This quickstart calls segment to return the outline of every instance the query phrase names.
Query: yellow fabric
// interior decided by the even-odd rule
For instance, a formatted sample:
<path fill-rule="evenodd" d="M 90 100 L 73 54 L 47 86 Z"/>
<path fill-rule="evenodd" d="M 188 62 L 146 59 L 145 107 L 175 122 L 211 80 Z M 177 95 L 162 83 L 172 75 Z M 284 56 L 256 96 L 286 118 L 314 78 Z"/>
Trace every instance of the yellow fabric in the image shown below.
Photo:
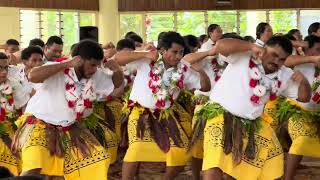
<path fill-rule="evenodd" d="M 8 168 L 12 174 L 13 173 L 15 175 L 19 175 L 19 174 L 21 171 L 21 164 L 20 159 L 13 155 L 10 149 L 4 142 L 0 137 L 0 166 L 2 166 Z M 12 138 L 14 134 L 14 131 L 12 127 L 12 123 L 8 121 L 2 121 L 4 122 L 0 122 L 0 123 L 4 123 L 6 128 L 6 133 L 8 134 L 9 138 Z"/>
<path fill-rule="evenodd" d="M 31 133 L 28 140 L 24 145 L 22 149 L 21 155 L 22 163 L 22 170 L 23 172 L 31 170 L 41 168 L 41 174 L 52 176 L 63 176 L 67 180 L 83 179 L 83 180 L 87 179 L 94 180 L 107 179 L 107 173 L 109 166 L 110 162 L 110 158 L 108 154 L 102 146 L 93 146 L 90 150 L 92 154 L 88 157 L 83 158 L 79 150 L 75 147 L 70 148 L 71 142 L 69 141 L 64 158 L 58 157 L 54 155 L 50 155 L 46 138 L 45 127 L 47 126 L 42 123 L 37 123 Z M 20 119 L 19 121 L 23 121 L 26 119 Z"/>
<path fill-rule="evenodd" d="M 203 159 L 203 135 L 196 143 L 192 148 L 192 157 L 200 159 Z M 202 105 L 196 105 L 195 108 L 194 114 L 204 106 Z M 192 120 L 192 126 L 193 128 L 196 122 L 196 116 L 194 116 Z"/>
<path fill-rule="evenodd" d="M 8 168 L 12 174 L 13 173 L 15 175 L 19 175 L 20 171 L 20 166 L 18 158 L 13 155 L 11 151 L 4 142 L 0 138 L 0 166 L 2 166 Z"/>
<path fill-rule="evenodd" d="M 240 165 L 235 165 L 233 161 L 232 153 L 226 155 L 223 150 L 223 127 L 224 119 L 222 114 L 207 121 L 206 127 L 204 133 L 204 151 L 203 170 L 208 170 L 212 168 L 219 168 L 225 173 L 239 180 L 275 179 L 281 177 L 283 174 L 283 152 L 281 146 L 269 124 L 265 121 L 261 122 L 262 127 L 259 132 L 255 133 L 255 140 L 257 151 L 255 160 L 250 160 L 243 156 Z M 243 152 L 245 152 L 245 148 L 247 144 L 247 136 L 243 140 Z"/>
<path fill-rule="evenodd" d="M 169 152 L 165 153 L 159 148 L 155 141 L 151 138 L 150 134 L 150 130 L 148 125 L 145 126 L 145 134 L 143 139 L 138 138 L 136 135 L 137 120 L 145 108 L 140 107 L 134 107 L 129 117 L 128 124 L 129 147 L 124 158 L 124 162 L 166 162 L 166 166 L 182 166 L 186 165 L 191 155 L 188 154 L 187 150 L 188 142 L 188 138 L 191 133 L 191 118 L 189 114 L 179 105 L 174 105 L 178 112 L 180 119 L 179 119 L 181 126 L 177 123 L 180 131 L 181 138 L 183 142 L 183 146 L 181 149 L 173 144 L 172 140 L 170 140 L 171 146 Z"/>
<path fill-rule="evenodd" d="M 114 132 L 110 129 L 106 127 L 105 126 L 104 132 L 105 130 L 105 136 L 107 144 L 107 150 L 110 156 L 110 160 L 111 164 L 115 163 L 117 159 L 118 145 L 120 141 L 121 133 L 121 123 L 120 121 L 122 110 L 123 105 L 120 100 L 116 99 L 108 102 L 100 102 L 102 103 L 106 103 L 106 106 L 108 106 L 112 112 L 113 115 L 115 120 L 115 132 Z M 94 112 L 98 114 L 102 119 L 105 119 L 105 114 L 103 106 L 97 106 L 99 107 L 94 107 Z"/>
<path fill-rule="evenodd" d="M 292 140 L 292 144 L 289 151 L 290 154 L 302 155 L 305 156 L 320 157 L 320 140 L 317 132 L 318 128 L 316 122 L 312 120 L 307 117 L 302 117 L 298 120 L 294 120 L 290 117 L 288 124 L 288 131 L 290 136 Z"/>
<path fill-rule="evenodd" d="M 277 110 L 277 106 L 278 100 L 273 100 L 275 101 L 270 101 L 265 105 L 264 112 L 262 116 L 263 120 L 269 123 L 274 130 L 278 127 L 279 123 L 276 117 Z"/>

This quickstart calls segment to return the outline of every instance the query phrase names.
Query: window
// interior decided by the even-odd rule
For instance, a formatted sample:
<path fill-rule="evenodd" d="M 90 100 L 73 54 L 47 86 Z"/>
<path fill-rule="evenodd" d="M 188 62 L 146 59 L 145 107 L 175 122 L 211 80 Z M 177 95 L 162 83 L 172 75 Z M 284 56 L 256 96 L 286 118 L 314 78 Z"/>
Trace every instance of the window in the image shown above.
<path fill-rule="evenodd" d="M 60 30 L 59 13 L 60 12 L 52 11 L 41 11 L 41 38 L 45 43 L 49 37 L 55 35 L 60 35 L 59 28 Z"/>
<path fill-rule="evenodd" d="M 267 18 L 266 15 L 266 11 L 241 11 L 240 14 L 240 35 L 243 36 L 249 35 L 255 38 L 256 38 L 256 29 L 257 25 L 261 22 L 266 22 Z"/>
<path fill-rule="evenodd" d="M 237 15 L 236 11 L 209 11 L 208 14 L 208 25 L 212 24 L 216 24 L 220 25 L 224 33 L 227 32 L 237 32 Z"/>
<path fill-rule="evenodd" d="M 80 13 L 80 26 L 94 26 L 96 25 L 95 14 L 93 13 Z"/>
<path fill-rule="evenodd" d="M 182 35 L 186 35 L 191 34 L 197 36 L 199 36 L 205 33 L 205 25 L 204 12 L 178 12 L 177 15 L 177 31 Z"/>
<path fill-rule="evenodd" d="M 303 36 L 307 36 L 308 34 L 308 29 L 311 24 L 315 22 L 319 22 L 320 10 L 301 10 L 300 13 L 300 24 L 301 34 L 302 32 Z"/>
<path fill-rule="evenodd" d="M 21 40 L 21 46 L 24 47 L 28 46 L 29 45 L 29 41 L 34 38 L 40 38 L 40 19 L 39 14 L 37 11 L 27 10 L 21 10 L 20 13 L 20 22 Z"/>
<path fill-rule="evenodd" d="M 269 24 L 272 26 L 274 34 L 275 33 L 281 33 L 286 34 L 290 29 L 294 29 L 297 28 L 297 16 L 296 11 L 292 10 L 288 11 L 289 10 L 278 10 L 274 11 L 270 11 L 269 18 L 270 19 Z"/>
<path fill-rule="evenodd" d="M 142 35 L 142 15 L 138 14 L 123 14 L 121 15 L 120 16 L 120 38 L 124 38 L 125 34 L 130 31 L 132 31 L 140 35 Z"/>
<path fill-rule="evenodd" d="M 171 13 L 161 13 L 159 14 L 147 14 L 146 21 L 145 20 L 146 28 L 147 42 L 156 41 L 158 40 L 158 35 L 160 32 L 169 31 L 173 31 L 174 29 L 174 15 Z"/>
<path fill-rule="evenodd" d="M 79 25 L 86 26 L 91 26 L 95 25 L 95 13 L 83 12 L 59 11 L 50 11 L 28 10 L 20 10 L 20 26 L 21 42 L 23 48 L 28 46 L 30 40 L 34 38 L 41 38 L 45 43 L 49 37 L 54 35 L 61 36 L 64 42 L 64 52 L 68 53 L 72 44 L 78 42 L 79 38 Z"/>
<path fill-rule="evenodd" d="M 62 22 L 61 23 L 61 32 L 62 38 L 64 42 L 64 54 L 70 52 L 70 49 L 73 44 L 78 42 L 79 40 L 79 17 L 77 12 L 62 12 L 61 17 Z"/>

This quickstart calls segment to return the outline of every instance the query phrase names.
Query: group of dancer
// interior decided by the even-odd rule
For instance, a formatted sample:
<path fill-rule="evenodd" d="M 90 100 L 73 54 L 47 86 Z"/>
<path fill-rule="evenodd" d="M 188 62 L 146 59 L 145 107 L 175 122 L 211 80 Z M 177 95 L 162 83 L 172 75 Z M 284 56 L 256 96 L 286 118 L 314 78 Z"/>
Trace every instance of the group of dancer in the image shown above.
<path fill-rule="evenodd" d="M 207 34 L 199 38 L 192 35 L 184 36 L 172 31 L 159 33 L 156 47 L 151 43 L 144 43 L 141 37 L 134 32 L 130 32 L 114 46 L 112 43 L 102 45 L 90 40 L 83 40 L 71 47 L 70 53 L 62 56 L 63 42 L 60 37 L 53 36 L 45 43 L 39 39 L 30 40 L 30 46 L 20 51 L 18 41 L 11 39 L 2 47 L 6 53 L 0 53 L 0 166 L 8 169 L 13 175 L 28 176 L 38 175 L 48 178 L 81 179 L 107 179 L 109 165 L 122 160 L 122 180 L 133 180 L 138 175 L 139 163 L 146 162 L 162 162 L 166 164 L 164 179 L 168 180 L 175 179 L 188 163 L 192 162 L 193 179 L 217 180 L 222 179 L 268 180 L 282 178 L 288 180 L 293 179 L 303 156 L 320 157 L 320 129 L 318 120 L 320 116 L 320 22 L 309 25 L 308 36 L 303 39 L 299 30 L 294 29 L 285 34 L 274 34 L 271 25 L 261 22 L 256 29 L 256 40 L 249 36 L 242 37 L 235 33 L 224 33 L 219 25 L 213 23 L 208 27 Z M 124 159 L 119 159 L 118 150 L 125 151 Z"/>

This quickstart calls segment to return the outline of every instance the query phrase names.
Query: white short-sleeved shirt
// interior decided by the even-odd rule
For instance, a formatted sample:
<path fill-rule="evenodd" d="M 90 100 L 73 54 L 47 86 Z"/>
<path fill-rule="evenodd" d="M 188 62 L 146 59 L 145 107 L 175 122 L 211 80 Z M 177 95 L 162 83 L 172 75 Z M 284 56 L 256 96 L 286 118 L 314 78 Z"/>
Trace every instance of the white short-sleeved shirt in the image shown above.
<path fill-rule="evenodd" d="M 39 88 L 41 85 L 41 83 L 35 83 L 29 82 L 28 77 L 27 79 L 27 74 L 25 72 L 25 66 L 22 64 L 20 64 L 17 66 L 10 65 L 8 75 L 11 78 L 18 80 L 29 94 L 31 94 L 33 89 L 35 90 Z"/>
<path fill-rule="evenodd" d="M 64 73 L 65 72 L 61 71 L 50 77 L 43 82 L 41 87 L 37 90 L 35 94 L 30 100 L 26 108 L 25 112 L 33 114 L 36 117 L 50 124 L 64 126 L 68 126 L 74 123 L 76 118 L 76 115 L 74 111 L 68 107 L 66 98 L 65 93 L 65 80 Z M 93 88 L 97 95 L 97 99 L 102 99 L 107 96 L 113 91 L 114 87 L 111 76 L 107 75 L 99 68 L 92 78 L 93 82 Z M 82 80 L 75 79 L 75 83 L 77 91 L 76 93 L 81 94 L 81 89 L 84 85 L 84 79 Z M 91 112 L 84 112 L 84 117 L 88 116 Z M 49 62 L 45 65 L 51 64 L 55 64 L 52 62 Z M 72 67 L 71 69 L 73 72 L 74 70 Z"/>
<path fill-rule="evenodd" d="M 198 50 L 201 52 L 209 50 L 209 49 L 213 48 L 215 43 L 210 39 L 212 38 L 209 38 L 206 42 L 202 44 L 201 48 Z"/>
<path fill-rule="evenodd" d="M 135 61 L 128 64 L 126 66 L 131 69 L 136 69 L 137 73 L 134 81 L 129 99 L 133 101 L 137 102 L 144 107 L 152 109 L 156 109 L 155 105 L 156 101 L 154 97 L 153 96 L 152 92 L 148 85 L 149 79 L 150 65 L 149 67 L 150 61 L 151 60 L 145 59 L 140 59 L 142 60 Z M 180 63 L 184 63 L 189 67 L 186 73 L 184 73 L 184 82 L 185 88 L 190 89 L 201 89 L 199 74 L 190 68 L 190 64 L 182 60 L 181 61 Z M 164 75 L 163 73 L 162 81 L 167 82 L 170 80 L 168 79 L 171 75 L 174 69 L 170 68 L 165 70 Z M 178 92 L 173 95 L 173 99 L 176 99 L 179 93 L 180 92 Z M 169 108 L 170 104 L 167 103 L 164 109 Z"/>
<path fill-rule="evenodd" d="M 261 47 L 264 47 L 265 45 L 265 43 L 259 39 L 256 39 L 256 40 L 255 44 Z"/>
<path fill-rule="evenodd" d="M 30 95 L 25 86 L 19 81 L 15 79 L 9 77 L 8 79 L 11 86 L 12 86 L 13 90 L 14 105 L 16 109 L 19 109 L 26 105 L 30 98 Z"/>
<path fill-rule="evenodd" d="M 299 71 L 304 75 L 312 87 L 312 85 L 315 79 L 314 74 L 315 76 L 315 65 L 312 63 L 308 63 L 304 64 L 301 64 L 294 67 L 294 70 Z M 298 104 L 304 108 L 312 111 L 316 111 L 320 110 L 320 104 L 316 104 L 311 100 L 307 103 L 297 102 Z"/>
<path fill-rule="evenodd" d="M 235 115 L 247 119 L 255 119 L 263 114 L 264 104 L 260 105 L 253 104 L 250 99 L 252 95 L 252 90 L 249 84 L 249 61 L 253 53 L 249 52 L 231 54 L 233 55 L 228 56 L 227 60 L 229 64 L 220 79 L 216 84 L 213 89 L 210 96 L 210 100 L 219 104 L 225 108 L 226 110 Z M 277 76 L 282 83 L 280 91 L 283 96 L 289 97 L 293 99 L 296 99 L 298 95 L 298 84 L 290 80 L 291 76 L 294 72 L 292 70 L 283 66 L 278 72 L 266 75 L 262 71 L 263 78 L 267 80 Z M 271 79 L 270 81 L 266 83 L 271 84 Z"/>

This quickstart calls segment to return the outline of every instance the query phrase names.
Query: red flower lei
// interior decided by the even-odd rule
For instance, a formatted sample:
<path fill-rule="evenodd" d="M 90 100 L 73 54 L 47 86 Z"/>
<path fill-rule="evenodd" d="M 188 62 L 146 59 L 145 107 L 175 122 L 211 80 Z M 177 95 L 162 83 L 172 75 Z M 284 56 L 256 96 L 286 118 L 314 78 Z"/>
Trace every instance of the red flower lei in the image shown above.
<path fill-rule="evenodd" d="M 180 90 L 184 88 L 184 74 L 188 69 L 187 65 L 180 63 L 175 68 L 174 66 L 174 70 L 169 78 L 170 84 L 169 86 L 165 85 L 165 83 L 163 83 L 162 77 L 165 70 L 164 64 L 162 60 L 158 60 L 157 62 L 151 62 L 149 66 L 150 66 L 149 78 L 148 85 L 152 92 L 155 99 L 156 99 L 156 103 L 155 106 L 160 109 L 160 108 L 164 108 L 166 106 L 166 102 L 170 101 L 170 105 L 172 105 L 174 101 L 173 96 L 174 92 L 180 91 Z"/>

